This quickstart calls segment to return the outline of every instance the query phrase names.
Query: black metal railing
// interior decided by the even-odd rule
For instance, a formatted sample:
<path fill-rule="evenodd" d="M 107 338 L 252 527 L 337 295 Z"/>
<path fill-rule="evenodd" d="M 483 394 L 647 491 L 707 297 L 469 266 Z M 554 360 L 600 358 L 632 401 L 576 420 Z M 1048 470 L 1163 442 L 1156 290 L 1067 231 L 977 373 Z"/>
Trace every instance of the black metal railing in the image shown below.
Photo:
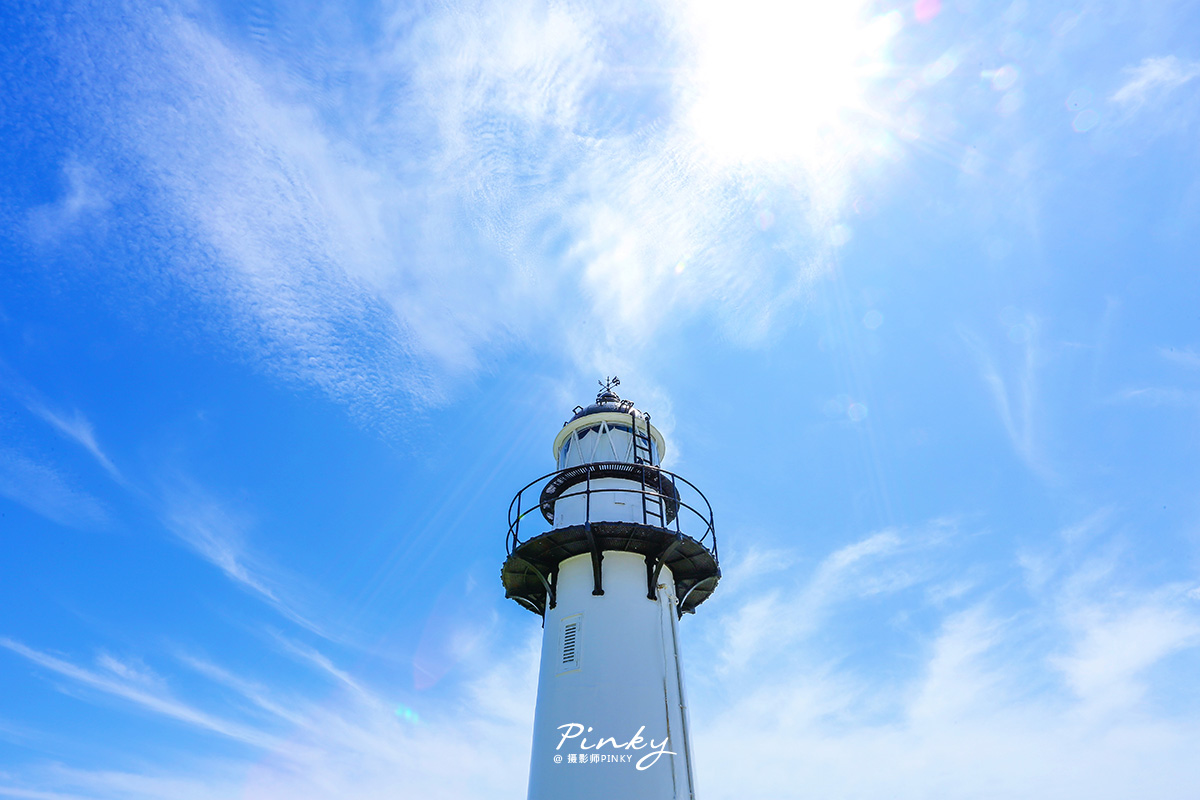
<path fill-rule="evenodd" d="M 703 545 L 717 558 L 717 544 L 711 506 L 701 491 L 683 477 L 652 465 L 634 465 L 627 462 L 594 462 L 576 466 L 546 474 L 534 480 L 518 491 L 510 504 L 506 547 L 509 555 L 524 542 L 520 535 L 521 524 L 525 517 L 537 510 L 552 523 L 554 506 L 563 500 L 584 496 L 584 518 L 573 524 L 616 521 L 592 518 L 591 496 L 603 494 L 621 494 L 637 496 L 642 516 L 640 524 L 686 535 Z M 595 487 L 592 482 L 602 478 L 617 478 L 636 485 Z M 547 488 L 553 483 L 562 488 L 547 499 Z M 647 512 L 649 504 L 657 504 L 662 513 Z M 537 500 L 528 496 L 535 487 Z M 539 529 L 535 536 L 546 532 Z"/>

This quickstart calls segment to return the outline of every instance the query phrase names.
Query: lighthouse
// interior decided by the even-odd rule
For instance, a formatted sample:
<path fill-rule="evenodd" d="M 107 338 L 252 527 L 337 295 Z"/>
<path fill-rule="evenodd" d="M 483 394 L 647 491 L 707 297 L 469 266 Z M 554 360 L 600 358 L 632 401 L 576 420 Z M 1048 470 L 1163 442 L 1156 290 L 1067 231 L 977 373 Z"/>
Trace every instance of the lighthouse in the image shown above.
<path fill-rule="evenodd" d="M 577 408 L 552 441 L 556 470 L 535 480 L 518 492 L 510 504 L 507 555 L 501 574 L 507 596 L 542 618 L 543 632 L 528 793 L 528 800 L 691 800 L 695 794 L 689 721 L 680 654 L 679 621 L 711 595 L 720 577 L 712 510 L 701 491 L 682 477 L 660 467 L 668 446 L 648 414 L 616 394 L 619 379 L 605 380 L 594 404 Z"/>

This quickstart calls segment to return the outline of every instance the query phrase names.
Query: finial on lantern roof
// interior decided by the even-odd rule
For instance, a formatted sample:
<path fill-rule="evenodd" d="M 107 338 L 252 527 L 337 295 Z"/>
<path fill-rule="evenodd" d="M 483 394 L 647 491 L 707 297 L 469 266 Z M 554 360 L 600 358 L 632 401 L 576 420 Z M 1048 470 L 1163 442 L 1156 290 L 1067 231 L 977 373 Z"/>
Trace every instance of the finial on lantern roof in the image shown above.
<path fill-rule="evenodd" d="M 621 385 L 618 376 L 606 377 L 606 379 L 598 382 L 602 388 L 601 392 L 597 394 L 597 403 L 612 402 L 617 402 L 621 399 L 615 394 L 614 387 Z"/>
<path fill-rule="evenodd" d="M 573 415 L 571 419 L 564 423 L 564 426 L 581 417 L 599 413 L 609 413 L 632 414 L 649 422 L 650 416 L 644 412 L 635 408 L 632 401 L 620 398 L 613 389 L 621 384 L 618 376 L 612 376 L 598 382 L 600 390 L 594 403 L 586 407 L 576 406 L 573 410 Z"/>

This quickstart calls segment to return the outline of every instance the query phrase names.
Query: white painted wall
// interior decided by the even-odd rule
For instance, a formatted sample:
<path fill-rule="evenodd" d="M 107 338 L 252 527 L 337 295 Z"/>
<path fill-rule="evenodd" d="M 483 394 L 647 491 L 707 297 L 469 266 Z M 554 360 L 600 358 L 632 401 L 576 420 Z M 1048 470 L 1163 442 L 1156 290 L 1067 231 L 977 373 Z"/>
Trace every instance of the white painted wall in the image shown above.
<path fill-rule="evenodd" d="M 609 551 L 602 560 L 604 596 L 594 596 L 590 554 L 581 555 L 562 562 L 557 580 L 557 607 L 546 611 L 528 797 L 532 800 L 690 800 L 693 795 L 683 687 L 678 662 L 676 600 L 669 568 L 661 570 L 656 601 L 648 598 L 645 560 L 637 554 Z M 581 740 L 592 746 L 602 738 L 615 737 L 617 743 L 627 743 L 644 725 L 642 749 L 614 749 L 611 742 L 598 749 L 582 750 L 586 754 L 631 756 L 619 763 L 569 763 L 568 754 L 581 752 Z M 577 663 L 563 666 L 563 621 L 578 622 L 576 645 Z M 663 755 L 642 771 L 635 764 L 665 738 L 675 755 Z M 563 732 L 558 727 L 574 723 L 593 729 L 560 745 Z"/>
<path fill-rule="evenodd" d="M 588 487 L 583 482 L 571 487 L 555 502 L 554 528 L 560 528 L 578 524 L 587 519 L 592 521 L 631 522 L 643 523 L 642 488 L 641 483 L 619 478 L 597 478 L 591 480 L 590 510 L 588 506 L 589 500 L 585 493 Z M 660 500 L 649 498 L 650 508 L 661 515 L 663 511 Z M 648 524 L 658 524 L 656 519 L 652 518 Z"/>

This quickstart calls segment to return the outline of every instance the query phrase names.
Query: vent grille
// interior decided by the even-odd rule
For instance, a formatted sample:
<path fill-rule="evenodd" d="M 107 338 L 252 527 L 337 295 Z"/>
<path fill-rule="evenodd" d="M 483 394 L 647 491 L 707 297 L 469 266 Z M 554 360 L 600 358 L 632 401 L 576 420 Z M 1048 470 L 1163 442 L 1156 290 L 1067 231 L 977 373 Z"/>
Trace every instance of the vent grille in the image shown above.
<path fill-rule="evenodd" d="M 575 615 L 563 620 L 562 637 L 562 652 L 560 672 L 575 670 L 580 668 L 580 635 L 581 615 Z"/>
<path fill-rule="evenodd" d="M 573 663 L 576 659 L 576 653 L 578 622 L 573 622 L 566 625 L 564 630 L 563 647 L 563 663 L 564 665 Z"/>

